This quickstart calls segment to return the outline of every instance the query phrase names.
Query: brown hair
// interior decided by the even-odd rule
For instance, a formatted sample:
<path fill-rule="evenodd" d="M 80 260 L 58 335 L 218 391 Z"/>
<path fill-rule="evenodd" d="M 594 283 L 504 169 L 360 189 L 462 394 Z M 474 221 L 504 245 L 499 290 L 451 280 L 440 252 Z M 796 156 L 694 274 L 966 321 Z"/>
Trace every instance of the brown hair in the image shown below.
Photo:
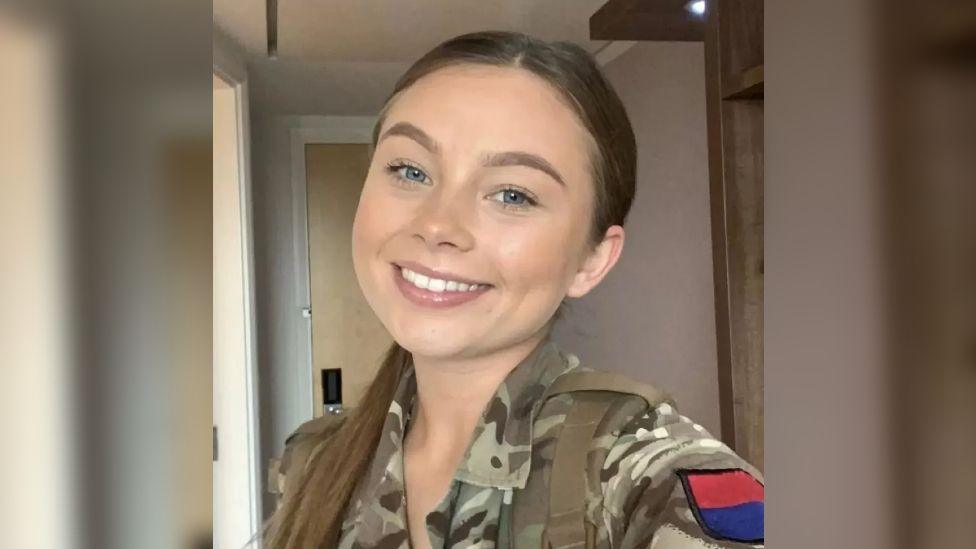
<path fill-rule="evenodd" d="M 397 82 L 381 113 L 373 132 L 374 147 L 388 109 L 398 95 L 421 78 L 441 68 L 464 64 L 477 64 L 524 69 L 540 77 L 552 86 L 575 112 L 592 137 L 595 149 L 589 160 L 594 184 L 595 205 L 591 222 L 591 244 L 598 245 L 609 226 L 623 225 L 635 194 L 636 148 L 632 128 L 622 103 L 588 52 L 575 44 L 564 42 L 548 43 L 520 33 L 489 31 L 462 35 L 442 43 L 414 63 Z M 263 536 L 268 549 L 308 549 L 337 546 L 345 509 L 357 484 L 367 473 L 389 408 L 402 375 L 410 367 L 412 359 L 408 351 L 394 343 L 388 351 L 376 377 L 363 397 L 361 405 L 353 411 L 328 444 L 339 450 L 319 452 L 308 466 L 306 478 L 294 493 L 288 494 L 266 526 Z"/>

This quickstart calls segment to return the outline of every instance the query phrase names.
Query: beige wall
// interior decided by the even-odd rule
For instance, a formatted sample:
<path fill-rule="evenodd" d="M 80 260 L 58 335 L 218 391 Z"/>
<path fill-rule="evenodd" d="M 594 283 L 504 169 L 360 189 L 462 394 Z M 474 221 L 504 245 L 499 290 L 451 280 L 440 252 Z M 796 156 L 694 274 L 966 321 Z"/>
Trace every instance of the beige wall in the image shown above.
<path fill-rule="evenodd" d="M 605 71 L 624 102 L 634 126 L 638 148 L 637 195 L 626 226 L 627 236 L 623 257 L 615 270 L 593 293 L 572 303 L 556 330 L 556 340 L 593 367 L 621 372 L 667 390 L 676 398 L 680 410 L 718 436 L 719 418 L 708 187 L 703 45 L 696 43 L 644 43 L 639 43 L 606 66 Z"/>

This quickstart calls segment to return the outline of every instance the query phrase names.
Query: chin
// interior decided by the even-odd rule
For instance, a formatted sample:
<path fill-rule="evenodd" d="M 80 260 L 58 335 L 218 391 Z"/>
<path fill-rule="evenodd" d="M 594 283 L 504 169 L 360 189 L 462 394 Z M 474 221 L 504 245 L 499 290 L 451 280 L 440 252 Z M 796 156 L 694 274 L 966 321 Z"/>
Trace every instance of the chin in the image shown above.
<path fill-rule="evenodd" d="M 459 333 L 456 326 L 451 329 L 446 327 L 413 325 L 408 327 L 400 327 L 393 331 L 393 337 L 400 346 L 415 355 L 433 358 L 449 358 L 461 355 L 470 347 L 470 338 Z"/>

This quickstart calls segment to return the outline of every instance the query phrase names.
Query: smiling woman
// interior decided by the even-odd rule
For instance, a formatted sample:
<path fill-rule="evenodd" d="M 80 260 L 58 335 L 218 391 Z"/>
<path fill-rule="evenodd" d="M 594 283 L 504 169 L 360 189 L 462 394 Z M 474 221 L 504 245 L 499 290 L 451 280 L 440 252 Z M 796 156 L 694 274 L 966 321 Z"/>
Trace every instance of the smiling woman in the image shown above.
<path fill-rule="evenodd" d="M 338 427 L 305 426 L 291 443 L 283 500 L 265 530 L 269 548 L 342 547 L 583 547 L 620 548 L 738 547 L 762 543 L 763 490 L 758 472 L 695 423 L 680 415 L 657 389 L 583 367 L 575 356 L 557 349 L 549 336 L 554 317 L 564 300 L 589 294 L 618 262 L 625 241 L 623 225 L 634 196 L 636 157 L 633 131 L 622 104 L 588 53 L 573 44 L 543 42 L 518 33 L 486 32 L 461 36 L 443 43 L 416 62 L 399 81 L 375 125 L 373 152 L 353 228 L 353 262 L 362 293 L 395 342 L 359 408 Z"/>

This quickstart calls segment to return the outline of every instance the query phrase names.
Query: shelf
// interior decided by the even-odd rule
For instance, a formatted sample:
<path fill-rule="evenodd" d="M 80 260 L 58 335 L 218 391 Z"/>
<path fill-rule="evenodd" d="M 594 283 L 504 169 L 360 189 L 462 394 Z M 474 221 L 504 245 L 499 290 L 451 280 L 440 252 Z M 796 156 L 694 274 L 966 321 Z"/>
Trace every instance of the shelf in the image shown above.
<path fill-rule="evenodd" d="M 764 95 L 764 69 L 763 65 L 758 65 L 744 71 L 737 76 L 730 79 L 729 88 L 731 90 L 723 95 L 723 99 L 729 100 L 752 99 L 763 99 Z"/>

